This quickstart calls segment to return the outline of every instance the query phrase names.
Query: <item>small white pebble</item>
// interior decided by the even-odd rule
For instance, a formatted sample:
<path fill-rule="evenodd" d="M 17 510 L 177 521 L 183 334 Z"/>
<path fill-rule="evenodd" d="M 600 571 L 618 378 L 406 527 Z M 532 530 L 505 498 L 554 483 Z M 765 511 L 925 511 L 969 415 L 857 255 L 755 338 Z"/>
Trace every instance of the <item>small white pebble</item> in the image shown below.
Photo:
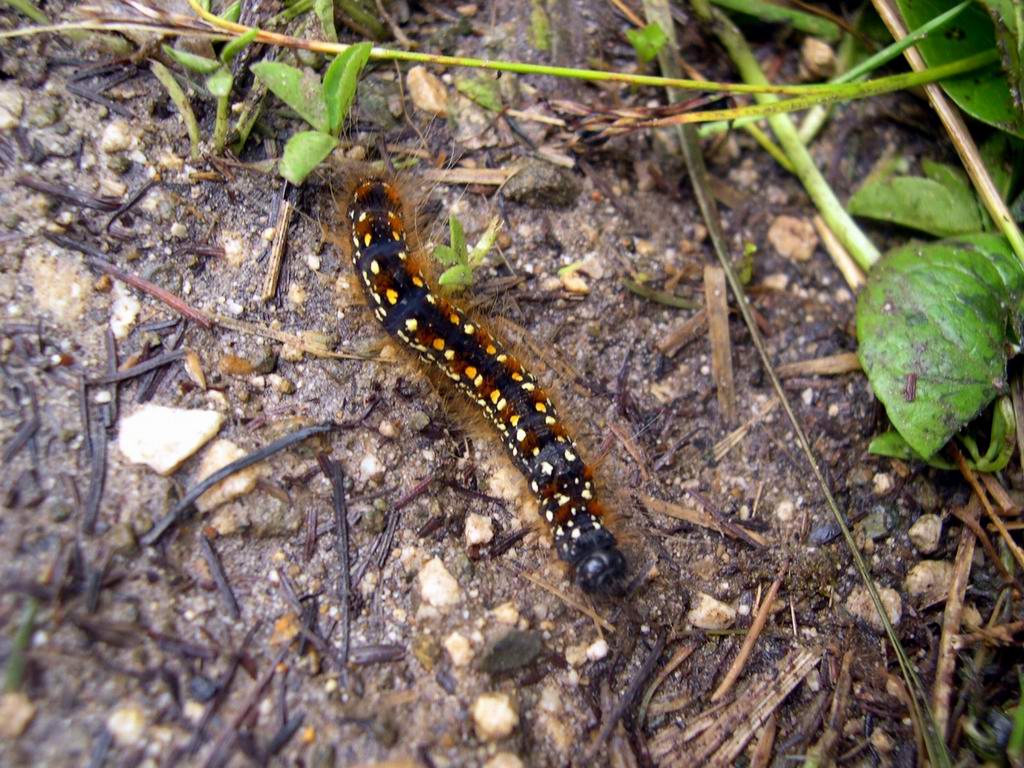
<path fill-rule="evenodd" d="M 145 714 L 137 704 L 129 703 L 116 709 L 107 717 L 106 726 L 117 745 L 126 747 L 135 745 L 141 740 L 146 724 Z"/>
<path fill-rule="evenodd" d="M 462 667 L 467 665 L 472 661 L 474 654 L 472 647 L 469 640 L 465 636 L 458 632 L 452 632 L 444 641 L 444 646 L 451 659 L 453 666 L 458 667 Z"/>
<path fill-rule="evenodd" d="M 467 545 L 470 546 L 480 545 L 489 543 L 494 537 L 493 525 L 492 520 L 488 517 L 474 513 L 470 513 L 466 518 L 465 527 L 465 536 Z"/>
<path fill-rule="evenodd" d="M 588 659 L 593 662 L 603 659 L 608 655 L 609 649 L 607 641 L 603 638 L 599 638 L 586 649 L 586 655 Z"/>
<path fill-rule="evenodd" d="M 461 590 L 458 583 L 439 558 L 435 557 L 420 570 L 418 577 L 421 598 L 426 604 L 438 608 L 452 607 L 461 601 Z"/>
<path fill-rule="evenodd" d="M 471 707 L 471 715 L 477 736 L 484 741 L 495 741 L 509 736 L 517 726 L 519 722 L 519 717 L 509 694 L 493 692 L 495 693 L 485 693 L 478 697 Z"/>

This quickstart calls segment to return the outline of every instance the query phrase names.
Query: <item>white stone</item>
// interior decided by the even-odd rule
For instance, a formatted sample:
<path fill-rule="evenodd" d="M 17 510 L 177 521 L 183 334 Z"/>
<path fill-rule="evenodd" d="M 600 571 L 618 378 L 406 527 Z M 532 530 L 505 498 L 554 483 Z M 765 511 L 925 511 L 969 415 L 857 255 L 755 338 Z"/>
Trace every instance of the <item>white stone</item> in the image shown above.
<path fill-rule="evenodd" d="M 775 513 L 780 523 L 788 523 L 792 521 L 795 513 L 795 506 L 793 502 L 789 500 L 783 500 L 776 506 Z"/>
<path fill-rule="evenodd" d="M 925 604 L 931 604 L 945 599 L 953 576 L 953 567 L 951 563 L 939 560 L 923 560 L 912 567 L 904 581 L 904 587 L 909 596 L 913 598 L 919 598 Z"/>
<path fill-rule="evenodd" d="M 453 666 L 458 667 L 462 667 L 467 665 L 472 661 L 474 654 L 472 647 L 469 640 L 465 636 L 458 632 L 452 632 L 444 641 L 444 646 L 451 659 Z"/>
<path fill-rule="evenodd" d="M 146 725 L 145 714 L 137 704 L 126 704 L 114 710 L 107 718 L 106 726 L 114 740 L 119 746 L 126 747 L 137 745 L 141 741 Z"/>
<path fill-rule="evenodd" d="M 196 506 L 200 512 L 206 512 L 226 502 L 251 492 L 255 487 L 262 472 L 262 464 L 253 465 L 233 474 L 208 490 L 197 499 Z M 225 466 L 245 456 L 246 452 L 237 445 L 226 439 L 218 439 L 211 444 L 202 457 L 195 479 L 196 483 L 208 477 Z"/>
<path fill-rule="evenodd" d="M 148 465 L 160 474 L 168 475 L 216 434 L 224 421 L 224 414 L 208 410 L 191 410 L 147 404 L 121 420 L 119 429 L 118 448 L 128 461 Z"/>
<path fill-rule="evenodd" d="M 484 741 L 495 741 L 509 736 L 517 726 L 519 722 L 519 718 L 511 697 L 504 693 L 493 692 L 480 695 L 473 704 L 470 711 L 477 737 Z"/>
<path fill-rule="evenodd" d="M 603 659 L 609 654 L 609 646 L 606 640 L 602 638 L 599 638 L 586 649 L 586 655 L 588 659 L 593 662 Z"/>
<path fill-rule="evenodd" d="M 513 601 L 508 601 L 499 605 L 492 610 L 492 614 L 497 622 L 505 625 L 512 626 L 517 624 L 521 614 Z"/>
<path fill-rule="evenodd" d="M 100 141 L 100 147 L 103 152 L 108 154 L 112 154 L 126 150 L 131 146 L 132 138 L 128 123 L 123 120 L 115 120 L 107 124 Z"/>
<path fill-rule="evenodd" d="M 461 590 L 458 583 L 439 558 L 435 557 L 420 570 L 418 577 L 421 598 L 426 604 L 438 608 L 452 607 L 461 601 Z"/>
<path fill-rule="evenodd" d="M 36 707 L 26 695 L 20 691 L 16 691 L 0 695 L 0 738 L 11 740 L 18 738 L 26 729 L 36 713 Z"/>
<path fill-rule="evenodd" d="M 518 756 L 509 752 L 500 752 L 496 754 L 484 764 L 483 768 L 523 768 L 524 764 Z"/>
<path fill-rule="evenodd" d="M 847 599 L 846 608 L 852 616 L 878 632 L 882 632 L 884 628 L 880 617 L 876 611 L 866 587 L 858 584 L 851 592 Z M 891 588 L 879 586 L 878 590 L 882 603 L 890 622 L 894 627 L 898 625 L 902 616 L 902 601 L 898 592 Z"/>
<path fill-rule="evenodd" d="M 116 339 L 123 339 L 127 337 L 135 323 L 141 308 L 141 302 L 127 286 L 118 281 L 113 286 L 114 300 L 111 307 L 110 327 Z"/>
<path fill-rule="evenodd" d="M 713 630 L 720 630 L 728 628 L 735 622 L 736 616 L 735 608 L 704 593 L 696 593 L 693 606 L 688 613 L 688 620 L 694 626 L 702 629 Z"/>
<path fill-rule="evenodd" d="M 466 518 L 465 527 L 465 533 L 466 545 L 471 546 L 480 545 L 489 543 L 494 538 L 494 533 L 492 520 L 488 517 L 474 513 L 470 513 Z"/>
<path fill-rule="evenodd" d="M 371 480 L 376 480 L 383 476 L 385 468 L 376 455 L 368 453 L 362 459 L 359 466 L 359 475 L 362 482 L 367 482 Z"/>
<path fill-rule="evenodd" d="M 406 77 L 406 83 L 411 100 L 418 109 L 433 115 L 445 115 L 448 111 L 448 96 L 446 88 L 437 76 L 433 74 L 423 66 L 418 65 L 411 68 Z"/>
<path fill-rule="evenodd" d="M 0 130 L 10 130 L 18 126 L 20 118 L 22 114 L 24 105 L 24 100 L 22 95 L 15 87 L 7 86 L 0 89 Z"/>
<path fill-rule="evenodd" d="M 809 260 L 819 242 L 818 237 L 812 223 L 808 220 L 787 215 L 781 215 L 775 219 L 771 225 L 767 234 L 767 238 L 770 243 L 782 256 L 797 261 L 805 261 Z"/>
<path fill-rule="evenodd" d="M 894 486 L 892 478 L 889 474 L 880 472 L 873 475 L 873 490 L 876 495 L 883 495 L 891 491 Z"/>
<path fill-rule="evenodd" d="M 227 263 L 234 267 L 240 266 L 246 258 L 246 251 L 245 242 L 238 232 L 222 232 L 221 239 L 221 243 Z"/>
<path fill-rule="evenodd" d="M 907 532 L 912 543 L 918 551 L 924 554 L 934 553 L 938 548 L 942 532 L 942 520 L 937 514 L 922 514 L 914 523 Z"/>

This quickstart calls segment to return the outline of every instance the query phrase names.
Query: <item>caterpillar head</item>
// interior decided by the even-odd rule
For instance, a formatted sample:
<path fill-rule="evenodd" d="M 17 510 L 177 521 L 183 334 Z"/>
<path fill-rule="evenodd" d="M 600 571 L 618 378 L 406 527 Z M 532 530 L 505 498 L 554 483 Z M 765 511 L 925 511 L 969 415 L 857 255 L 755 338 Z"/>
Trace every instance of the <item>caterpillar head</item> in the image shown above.
<path fill-rule="evenodd" d="M 594 594 L 617 594 L 622 592 L 627 568 L 625 558 L 617 546 L 614 536 L 604 527 L 591 528 L 581 535 L 575 544 L 573 562 L 578 586 L 586 592 Z"/>

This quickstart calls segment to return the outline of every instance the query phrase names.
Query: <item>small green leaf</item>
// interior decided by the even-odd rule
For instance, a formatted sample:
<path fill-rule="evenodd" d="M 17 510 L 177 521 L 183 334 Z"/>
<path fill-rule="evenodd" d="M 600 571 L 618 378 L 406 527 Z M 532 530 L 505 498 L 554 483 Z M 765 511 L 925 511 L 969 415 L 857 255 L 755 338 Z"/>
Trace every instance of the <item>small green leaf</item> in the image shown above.
<path fill-rule="evenodd" d="M 322 30 L 325 38 L 328 42 L 335 43 L 338 41 L 334 17 L 334 4 L 333 0 L 314 0 L 314 12 L 320 21 Z"/>
<path fill-rule="evenodd" d="M 221 18 L 232 23 L 236 23 L 239 21 L 241 13 L 241 0 L 234 0 L 224 11 L 221 15 Z"/>
<path fill-rule="evenodd" d="M 989 67 L 942 81 L 940 85 L 958 106 L 976 119 L 1024 138 L 1024 112 L 1015 104 L 1011 88 L 1019 89 L 1019 63 L 1015 73 L 1008 76 L 997 63 Z M 996 33 L 991 19 L 979 4 L 973 4 L 940 32 L 929 36 L 916 45 L 929 68 L 996 48 Z M 896 0 L 909 28 L 916 28 L 956 5 L 959 0 Z M 993 5 L 1012 7 L 1016 5 L 1012 0 L 988 1 Z M 1006 36 L 1000 36 L 1000 42 L 1006 42 L 1020 32 L 1010 32 L 1008 27 Z M 1008 52 L 1003 50 L 1005 66 Z"/>
<path fill-rule="evenodd" d="M 638 30 L 630 29 L 626 31 L 626 37 L 634 48 L 639 59 L 643 62 L 647 62 L 653 60 L 667 41 L 666 35 L 658 23 L 654 22 Z"/>
<path fill-rule="evenodd" d="M 1004 73 L 1006 73 L 1016 103 L 1020 105 L 1022 96 L 1022 80 L 1024 80 L 1024 17 L 1019 0 L 981 0 L 981 4 L 986 7 L 992 20 L 1002 59 Z"/>
<path fill-rule="evenodd" d="M 222 66 L 215 72 L 207 78 L 206 82 L 207 88 L 214 97 L 221 98 L 227 97 L 230 93 L 233 81 L 231 71 L 226 67 Z"/>
<path fill-rule="evenodd" d="M 247 32 L 227 42 L 222 49 L 219 57 L 222 63 L 226 65 L 230 65 L 236 56 L 258 36 L 260 30 L 256 28 L 252 28 Z"/>
<path fill-rule="evenodd" d="M 439 284 L 444 287 L 459 288 L 466 287 L 472 284 L 472 271 L 466 264 L 458 264 L 449 268 L 443 272 L 439 279 Z"/>
<path fill-rule="evenodd" d="M 207 75 L 217 70 L 220 64 L 217 60 L 208 58 L 182 50 L 176 49 L 164 44 L 162 48 L 165 54 L 187 69 L 203 74 Z"/>
<path fill-rule="evenodd" d="M 858 298 L 856 315 L 859 356 L 878 399 L 885 405 L 891 423 L 920 456 L 933 456 L 960 429 L 979 415 L 996 396 L 1007 392 L 1006 364 L 1014 346 L 1020 343 L 1024 294 L 1024 270 L 1003 237 L 993 235 L 976 235 L 924 245 L 912 244 L 888 253 L 869 273 L 868 282 Z"/>
<path fill-rule="evenodd" d="M 450 244 L 452 249 L 460 261 L 464 263 L 467 261 L 467 250 L 461 221 L 454 215 L 449 218 L 450 238 Z"/>
<path fill-rule="evenodd" d="M 458 91 L 485 109 L 498 112 L 502 109 L 502 101 L 498 81 L 492 77 L 483 76 L 459 77 L 454 81 Z"/>
<path fill-rule="evenodd" d="M 326 158 L 337 145 L 338 141 L 335 137 L 325 133 L 314 131 L 305 131 L 294 134 L 287 142 L 279 166 L 281 176 L 296 185 L 301 185 L 307 176 Z"/>
<path fill-rule="evenodd" d="M 941 458 L 938 453 L 929 457 L 923 457 L 911 448 L 904 438 L 896 430 L 891 430 L 873 438 L 867 449 L 871 454 L 896 458 L 906 461 L 918 460 L 940 469 L 951 470 L 956 468 L 954 464 Z"/>
<path fill-rule="evenodd" d="M 467 260 L 468 265 L 472 268 L 479 266 L 492 248 L 496 242 L 497 236 L 501 228 L 501 221 L 499 217 L 493 217 L 489 223 L 487 228 L 468 255 Z"/>
<path fill-rule="evenodd" d="M 451 247 L 444 245 L 437 245 L 433 252 L 434 258 L 443 265 L 449 266 L 461 263 L 459 256 L 455 254 Z"/>
<path fill-rule="evenodd" d="M 324 77 L 323 90 L 324 99 L 326 103 L 329 127 L 332 134 L 337 134 L 353 100 L 356 90 L 359 75 L 368 61 L 373 45 L 367 41 L 351 46 L 336 57 L 329 67 Z"/>
<path fill-rule="evenodd" d="M 251 66 L 252 72 L 280 99 L 290 107 L 311 126 L 322 133 L 328 133 L 327 109 L 321 94 L 321 84 L 317 77 L 297 68 L 280 62 L 263 61 Z"/>
<path fill-rule="evenodd" d="M 985 455 L 976 457 L 973 468 L 981 472 L 992 473 L 1001 471 L 1008 464 L 1016 446 L 1016 425 L 1012 402 L 1008 396 L 997 398 L 993 411 L 988 446 Z M 962 442 L 966 442 L 967 434 L 960 437 Z M 976 446 L 973 453 L 977 453 Z"/>
<path fill-rule="evenodd" d="M 851 214 L 901 225 L 941 237 L 974 233 L 981 230 L 984 222 L 974 194 L 968 184 L 959 181 L 954 169 L 935 163 L 926 163 L 922 165 L 931 178 L 896 176 L 866 181 L 849 200 L 847 207 Z"/>
<path fill-rule="evenodd" d="M 185 125 L 190 141 L 190 155 L 193 160 L 199 159 L 200 154 L 199 147 L 201 140 L 198 123 L 187 97 L 169 69 L 156 60 L 151 60 L 151 69 L 154 75 L 163 86 L 177 109 Z"/>
<path fill-rule="evenodd" d="M 544 7 L 542 0 L 531 0 L 531 12 L 530 16 L 531 40 L 533 47 L 538 51 L 544 52 L 551 50 L 551 26 L 549 17 Z"/>

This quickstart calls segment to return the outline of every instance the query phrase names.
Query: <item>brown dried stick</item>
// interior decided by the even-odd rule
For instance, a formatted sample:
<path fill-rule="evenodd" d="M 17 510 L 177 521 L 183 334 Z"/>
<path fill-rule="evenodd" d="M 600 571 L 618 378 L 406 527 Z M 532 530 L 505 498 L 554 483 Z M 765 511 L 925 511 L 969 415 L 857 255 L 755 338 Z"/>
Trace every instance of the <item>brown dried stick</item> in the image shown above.
<path fill-rule="evenodd" d="M 767 595 L 762 602 L 740 649 L 740 650 L 722 681 L 711 697 L 712 702 L 719 701 L 729 692 L 742 672 L 757 640 L 766 623 L 775 599 L 782 584 L 782 576 L 774 580 Z"/>
<path fill-rule="evenodd" d="M 711 346 L 712 374 L 715 382 L 718 401 L 724 423 L 730 426 L 736 421 L 736 399 L 732 363 L 732 353 L 728 322 L 728 307 L 725 274 L 719 266 L 706 265 L 704 271 L 705 307 L 708 319 L 708 334 Z"/>
<path fill-rule="evenodd" d="M 932 707 L 940 736 L 946 739 L 957 651 L 955 644 L 961 623 L 963 604 L 975 548 L 976 537 L 969 527 L 963 526 L 961 531 L 950 588 L 945 607 L 936 668 Z M 976 505 L 977 501 L 973 499 L 971 503 Z"/>

